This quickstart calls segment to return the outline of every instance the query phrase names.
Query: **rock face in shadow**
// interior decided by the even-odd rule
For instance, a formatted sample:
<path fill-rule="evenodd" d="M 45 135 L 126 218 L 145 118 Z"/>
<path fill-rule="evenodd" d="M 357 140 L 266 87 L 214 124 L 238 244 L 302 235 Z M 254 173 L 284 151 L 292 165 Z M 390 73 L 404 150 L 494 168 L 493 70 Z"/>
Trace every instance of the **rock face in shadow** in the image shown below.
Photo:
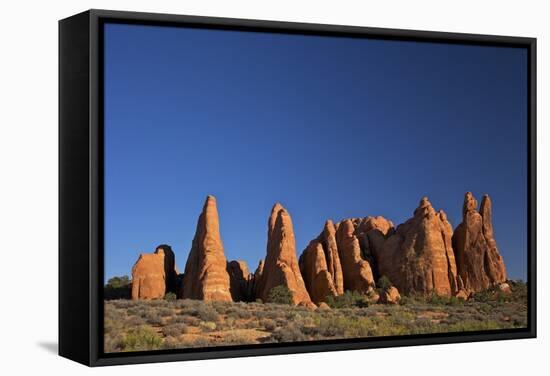
<path fill-rule="evenodd" d="M 392 222 L 381 216 L 369 216 L 362 218 L 354 218 L 350 219 L 355 229 L 354 234 L 358 239 L 361 250 L 361 256 L 364 260 L 368 261 L 371 267 L 375 281 L 377 281 L 380 277 L 376 260 L 376 253 L 380 251 L 385 240 L 396 231 Z"/>
<path fill-rule="evenodd" d="M 219 228 L 219 218 L 215 198 L 212 196 L 208 196 L 204 205 L 203 210 L 198 220 L 196 231 L 192 244 L 185 268 L 181 297 L 189 299 L 211 300 L 218 301 L 232 301 L 230 290 L 230 279 L 227 270 L 227 261 L 225 256 Z"/>
<path fill-rule="evenodd" d="M 452 241 L 456 256 L 458 273 L 466 291 L 480 291 L 506 281 L 507 277 L 503 259 L 498 250 L 494 236 L 492 221 L 492 204 L 488 195 L 483 196 L 479 212 L 477 210 L 477 201 L 471 192 L 467 192 L 464 199 L 463 210 L 463 220 L 457 227 L 454 233 Z"/>
<path fill-rule="evenodd" d="M 336 296 L 344 293 L 343 279 L 343 275 L 335 237 L 336 231 L 332 221 L 328 220 L 325 224 L 324 228 L 320 235 L 315 239 L 311 241 L 300 257 L 299 262 L 302 275 L 307 289 L 313 302 L 317 304 L 321 302 L 326 302 L 328 296 Z"/>
<path fill-rule="evenodd" d="M 399 291 L 409 294 L 413 293 L 424 294 L 452 295 L 458 291 L 457 270 L 452 244 L 452 228 L 443 211 L 436 212 L 425 196 L 421 201 L 412 218 L 397 227 L 395 234 L 391 235 L 383 244 L 380 251 L 375 252 L 380 276 L 384 275 L 389 278 Z"/>
<path fill-rule="evenodd" d="M 166 280 L 166 293 L 170 292 L 177 293 L 178 288 L 177 283 L 178 271 L 175 262 L 175 255 L 170 245 L 165 244 L 157 246 L 156 252 L 160 252 L 164 253 L 164 265 Z"/>
<path fill-rule="evenodd" d="M 227 269 L 230 279 L 230 290 L 233 301 L 251 301 L 253 298 L 252 288 L 253 290 L 253 274 L 250 274 L 246 262 L 241 260 L 233 260 L 227 264 Z"/>
<path fill-rule="evenodd" d="M 272 288 L 281 285 L 286 286 L 292 293 L 294 304 L 304 303 L 302 304 L 312 303 L 307 291 L 300 271 L 296 253 L 296 247 L 295 240 L 291 218 L 288 212 L 283 208 L 281 204 L 277 203 L 272 209 L 268 224 L 268 230 L 267 253 L 264 266 L 256 285 L 256 298 L 260 298 L 264 302 L 268 300 L 269 294 Z"/>
<path fill-rule="evenodd" d="M 261 259 L 259 262 L 257 267 L 254 273 L 254 279 L 258 282 L 263 272 L 265 264 L 264 259 Z"/>
<path fill-rule="evenodd" d="M 361 257 L 361 249 L 359 241 L 355 233 L 355 226 L 350 218 L 339 223 L 336 233 L 336 238 L 339 255 L 342 267 L 344 284 L 344 290 L 356 291 L 361 293 L 365 293 L 371 290 L 375 287 L 374 277 L 370 263 Z"/>
<path fill-rule="evenodd" d="M 156 299 L 163 298 L 167 292 L 175 292 L 177 272 L 175 266 L 175 259 L 174 254 L 170 246 L 166 245 L 159 245 L 153 254 L 141 254 L 132 269 L 132 288 L 131 295 L 132 299 Z"/>

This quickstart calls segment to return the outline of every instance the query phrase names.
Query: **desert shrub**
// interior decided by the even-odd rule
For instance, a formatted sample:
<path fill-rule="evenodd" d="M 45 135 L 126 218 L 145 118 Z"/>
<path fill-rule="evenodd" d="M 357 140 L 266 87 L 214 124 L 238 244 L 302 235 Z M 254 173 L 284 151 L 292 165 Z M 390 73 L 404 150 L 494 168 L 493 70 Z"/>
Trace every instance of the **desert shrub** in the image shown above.
<path fill-rule="evenodd" d="M 200 325 L 201 321 L 199 318 L 192 316 L 183 316 L 183 323 L 184 323 L 189 326 L 195 326 L 195 327 Z"/>
<path fill-rule="evenodd" d="M 269 309 L 264 311 L 259 311 L 256 313 L 256 317 L 259 318 L 269 318 L 275 320 L 280 319 L 278 318 L 283 318 L 285 314 L 286 313 L 282 310 L 280 305 L 275 305 L 273 310 Z M 267 307 L 265 308 L 269 308 L 271 307 Z"/>
<path fill-rule="evenodd" d="M 485 330 L 492 330 L 501 328 L 501 325 L 497 322 L 493 320 L 478 321 L 476 320 L 463 320 L 456 323 L 457 324 L 450 325 L 445 328 L 444 327 L 445 331 L 454 332 L 472 331 Z"/>
<path fill-rule="evenodd" d="M 158 312 L 161 317 L 167 317 L 171 316 L 175 314 L 175 312 L 173 309 L 169 308 L 160 308 Z"/>
<path fill-rule="evenodd" d="M 113 300 L 109 302 L 115 307 L 121 309 L 126 309 L 130 308 L 134 306 L 134 301 L 125 299 L 116 299 L 118 300 Z"/>
<path fill-rule="evenodd" d="M 175 315 L 169 318 L 168 323 L 171 324 L 185 323 L 186 320 L 185 319 L 186 316 L 178 314 Z M 193 319 L 195 319 L 194 317 Z"/>
<path fill-rule="evenodd" d="M 163 327 L 162 330 L 163 335 L 167 337 L 169 336 L 173 337 L 177 337 L 182 334 L 184 334 L 188 332 L 188 328 L 185 324 L 177 323 L 179 324 L 174 324 L 168 325 Z"/>
<path fill-rule="evenodd" d="M 112 335 L 105 334 L 104 337 L 104 351 L 108 353 L 111 352 L 118 352 L 123 350 L 123 338 L 120 334 Z"/>
<path fill-rule="evenodd" d="M 172 302 L 176 300 L 177 298 L 176 294 L 172 292 L 168 292 L 169 293 L 165 294 L 165 295 L 164 299 L 167 301 Z"/>
<path fill-rule="evenodd" d="M 208 321 L 210 322 L 201 322 L 200 327 L 204 332 L 208 332 L 216 330 L 217 326 L 215 322 Z"/>
<path fill-rule="evenodd" d="M 433 293 L 427 297 L 427 303 L 434 305 L 447 305 L 449 302 L 449 297 L 443 296 Z"/>
<path fill-rule="evenodd" d="M 278 326 L 282 326 L 287 325 L 285 324 L 289 321 L 284 318 L 282 318 L 278 317 L 278 319 L 277 317 L 275 321 L 277 325 Z"/>
<path fill-rule="evenodd" d="M 253 310 L 264 310 L 265 306 L 263 303 L 253 302 L 248 302 L 246 306 Z"/>
<path fill-rule="evenodd" d="M 345 316 L 337 316 L 327 319 L 320 319 L 319 326 L 321 329 L 324 336 L 339 336 L 354 337 L 358 338 L 373 335 L 376 327 L 371 321 L 370 319 L 364 318 L 359 319 L 357 318 Z"/>
<path fill-rule="evenodd" d="M 212 303 L 212 307 L 215 309 L 218 314 L 225 314 L 231 310 L 232 308 L 232 303 L 230 302 L 213 301 Z"/>
<path fill-rule="evenodd" d="M 162 325 L 162 319 L 160 315 L 155 311 L 153 310 L 151 310 L 147 312 L 145 319 L 148 324 L 153 325 Z"/>
<path fill-rule="evenodd" d="M 141 305 L 137 305 L 127 309 L 127 313 L 130 315 L 145 317 L 147 312 L 148 312 L 149 308 L 145 306 Z"/>
<path fill-rule="evenodd" d="M 141 307 L 141 309 L 137 312 L 139 312 L 139 316 L 145 319 L 146 319 L 150 316 L 156 314 L 155 310 L 149 307 Z"/>
<path fill-rule="evenodd" d="M 254 312 L 254 316 L 260 319 L 270 318 L 272 314 L 268 311 L 261 310 L 259 311 Z"/>
<path fill-rule="evenodd" d="M 290 312 L 284 312 L 284 316 L 286 320 L 291 321 L 292 321 L 297 317 L 297 313 L 293 311 L 288 311 Z"/>
<path fill-rule="evenodd" d="M 243 322 L 241 320 L 241 324 L 239 326 L 246 329 L 254 329 L 258 327 L 259 325 L 259 324 L 258 320 L 254 319 L 252 320 L 247 320 Z"/>
<path fill-rule="evenodd" d="M 175 306 L 177 308 L 182 309 L 186 311 L 190 309 L 195 309 L 199 306 L 203 305 L 203 302 L 198 300 L 186 299 L 181 299 L 176 301 Z"/>
<path fill-rule="evenodd" d="M 223 329 L 227 329 L 232 330 L 236 327 L 237 323 L 237 321 L 235 318 L 231 317 L 228 317 L 224 320 L 223 325 Z"/>
<path fill-rule="evenodd" d="M 331 296 L 327 297 L 327 304 L 332 308 L 340 309 L 342 308 L 363 307 L 367 307 L 368 303 L 365 296 L 356 291 L 351 291 L 347 290 L 344 294 L 337 296 Z"/>
<path fill-rule="evenodd" d="M 233 332 L 228 332 L 224 337 L 222 341 L 223 346 L 224 345 L 235 345 L 250 344 L 251 340 L 245 335 L 239 333 Z"/>
<path fill-rule="evenodd" d="M 219 316 L 216 310 L 211 307 L 206 306 L 201 308 L 196 311 L 196 317 L 197 317 L 204 321 L 210 321 L 214 322 L 219 321 Z"/>
<path fill-rule="evenodd" d="M 464 304 L 464 301 L 460 299 L 455 296 L 451 296 L 449 299 L 447 304 L 451 306 L 460 306 Z"/>
<path fill-rule="evenodd" d="M 260 321 L 260 325 L 268 331 L 272 331 L 276 329 L 277 328 L 277 324 L 274 320 L 267 318 L 265 319 L 261 319 Z"/>
<path fill-rule="evenodd" d="M 485 303 L 490 301 L 492 297 L 492 291 L 486 290 L 483 291 L 475 292 L 472 296 L 473 301 L 478 302 Z"/>
<path fill-rule="evenodd" d="M 377 287 L 383 290 L 386 290 L 393 286 L 392 282 L 390 280 L 387 276 L 384 275 L 379 278 L 377 283 Z"/>
<path fill-rule="evenodd" d="M 164 339 L 162 343 L 162 349 L 174 349 L 179 347 L 180 346 L 179 341 L 175 338 L 170 336 L 165 338 Z"/>
<path fill-rule="evenodd" d="M 413 298 L 410 297 L 405 295 L 401 295 L 401 299 L 398 302 L 398 304 L 403 306 L 404 305 L 409 305 L 414 301 Z"/>
<path fill-rule="evenodd" d="M 252 317 L 252 315 L 247 309 L 243 309 L 238 307 L 235 307 L 228 309 L 227 312 L 228 317 L 230 317 L 242 319 L 248 319 Z"/>
<path fill-rule="evenodd" d="M 291 291 L 287 287 L 283 285 L 278 286 L 274 287 L 270 290 L 267 301 L 270 303 L 280 304 L 293 305 L 293 296 Z"/>
<path fill-rule="evenodd" d="M 212 344 L 208 338 L 204 337 L 197 337 L 187 341 L 186 341 L 182 343 L 180 341 L 180 346 L 185 347 L 196 347 L 194 348 L 207 347 L 211 345 L 213 345 Z"/>
<path fill-rule="evenodd" d="M 491 287 L 485 290 L 473 293 L 473 300 L 477 302 L 488 303 L 496 303 L 501 304 L 507 302 L 517 301 L 519 296 L 521 296 L 521 290 L 524 288 L 525 295 L 526 294 L 527 290 L 525 284 L 516 282 L 508 281 L 512 293 L 505 293 L 501 291 L 498 287 Z M 522 296 L 519 301 L 526 301 L 526 295 Z"/>
<path fill-rule="evenodd" d="M 528 291 L 528 287 L 527 283 L 521 280 L 517 280 L 515 281 L 511 280 L 507 282 L 510 286 L 512 292 L 511 296 L 511 300 L 517 302 L 526 303 L 527 299 Z"/>
<path fill-rule="evenodd" d="M 125 320 L 125 325 L 130 327 L 134 327 L 143 325 L 145 324 L 145 320 L 142 318 L 138 316 L 131 316 Z"/>
<path fill-rule="evenodd" d="M 272 333 L 270 337 L 276 342 L 287 342 L 304 341 L 308 339 L 308 338 L 299 328 L 292 324 L 285 327 L 278 328 Z"/>
<path fill-rule="evenodd" d="M 140 326 L 140 327 L 131 329 L 124 335 L 121 341 L 121 346 L 123 351 L 133 351 L 150 350 L 159 349 L 163 342 L 161 337 L 156 334 L 154 330 L 150 327 L 146 326 Z"/>

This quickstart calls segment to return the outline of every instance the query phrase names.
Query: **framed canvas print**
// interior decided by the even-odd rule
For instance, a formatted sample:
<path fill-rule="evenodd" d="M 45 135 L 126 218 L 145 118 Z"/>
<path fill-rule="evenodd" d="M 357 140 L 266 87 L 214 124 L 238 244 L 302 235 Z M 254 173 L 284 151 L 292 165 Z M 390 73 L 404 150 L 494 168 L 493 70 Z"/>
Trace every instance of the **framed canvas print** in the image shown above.
<path fill-rule="evenodd" d="M 91 10 L 59 21 L 60 147 L 59 354 L 89 366 L 523 338 L 536 336 L 535 155 L 536 39 L 528 38 L 399 30 L 95 10 Z"/>

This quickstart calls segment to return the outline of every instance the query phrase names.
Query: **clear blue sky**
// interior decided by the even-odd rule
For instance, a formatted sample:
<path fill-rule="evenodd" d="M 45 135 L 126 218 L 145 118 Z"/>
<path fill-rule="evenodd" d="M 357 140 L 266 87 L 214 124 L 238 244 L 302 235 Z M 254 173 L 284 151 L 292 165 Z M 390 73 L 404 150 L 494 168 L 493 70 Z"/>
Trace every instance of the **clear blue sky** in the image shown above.
<path fill-rule="evenodd" d="M 227 260 L 244 259 L 252 271 L 266 252 L 267 221 L 272 205 L 279 200 L 293 217 L 298 253 L 321 231 L 326 219 L 383 215 L 398 224 L 410 217 L 422 196 L 428 196 L 435 208 L 445 210 L 454 228 L 459 224 L 464 193 L 471 190 L 479 201 L 485 192 L 492 196 L 496 239 L 511 277 L 526 279 L 527 237 L 527 53 L 522 49 L 325 37 L 109 24 L 105 26 L 105 277 L 129 274 L 140 252 L 151 252 L 162 242 L 173 246 L 178 267 L 183 271 L 201 209 L 207 194 L 216 195 Z"/>

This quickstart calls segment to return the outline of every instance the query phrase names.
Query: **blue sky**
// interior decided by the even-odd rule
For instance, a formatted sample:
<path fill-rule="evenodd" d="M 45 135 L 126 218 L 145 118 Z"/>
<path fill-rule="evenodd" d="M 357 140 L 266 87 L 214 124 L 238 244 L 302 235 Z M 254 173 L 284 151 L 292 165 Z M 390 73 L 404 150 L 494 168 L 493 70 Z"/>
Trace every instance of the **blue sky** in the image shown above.
<path fill-rule="evenodd" d="M 183 271 L 201 209 L 208 193 L 217 196 L 221 232 L 228 260 L 244 259 L 252 271 L 266 252 L 267 221 L 272 205 L 279 200 L 292 215 L 298 253 L 321 231 L 325 220 L 383 214 L 397 225 L 410 217 L 422 196 L 428 196 L 435 208 L 445 210 L 454 228 L 460 223 L 464 192 L 472 191 L 479 201 L 484 193 L 491 195 L 496 239 L 511 278 L 526 278 L 527 238 L 527 53 L 524 49 L 228 31 L 133 25 L 106 24 L 105 34 L 105 277 L 129 274 L 140 252 L 153 252 L 157 244 L 172 244 L 179 269 Z"/>

